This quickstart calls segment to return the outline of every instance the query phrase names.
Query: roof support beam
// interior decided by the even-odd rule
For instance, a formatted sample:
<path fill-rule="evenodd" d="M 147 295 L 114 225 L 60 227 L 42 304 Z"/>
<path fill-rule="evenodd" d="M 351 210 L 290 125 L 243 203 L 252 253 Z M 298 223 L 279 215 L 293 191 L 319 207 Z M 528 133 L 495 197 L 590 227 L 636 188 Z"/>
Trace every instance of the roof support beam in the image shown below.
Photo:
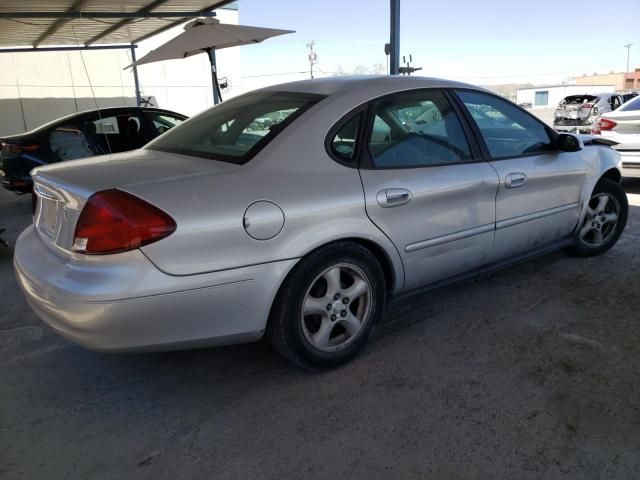
<path fill-rule="evenodd" d="M 130 23 L 135 19 L 131 18 L 129 19 L 124 19 L 107 28 L 105 30 L 90 38 L 85 44 L 89 45 Z M 135 12 L 139 14 L 144 14 L 151 11 L 165 3 L 169 0 L 156 0 L 142 8 Z"/>
<path fill-rule="evenodd" d="M 69 11 L 65 12 L 0 12 L 0 18 L 5 19 L 69 19 L 69 20 L 82 18 L 93 19 L 125 19 L 148 18 L 187 18 L 205 16 L 215 16 L 214 12 L 205 11 L 189 12 L 177 12 L 173 11 L 161 12 L 147 12 L 143 13 L 133 12 L 107 12 L 85 11 Z"/>
<path fill-rule="evenodd" d="M 223 1 L 219 1 L 199 11 L 196 16 L 216 16 L 215 12 L 210 11 L 224 6 L 236 0 L 225 0 Z M 170 29 L 182 23 L 182 19 L 177 21 L 170 24 L 155 31 L 145 35 L 133 40 L 134 43 L 138 43 L 151 37 L 155 35 Z"/>
<path fill-rule="evenodd" d="M 44 40 L 55 33 L 65 24 L 71 20 L 67 19 L 60 18 L 53 23 L 48 29 L 39 36 L 33 44 L 34 47 L 38 47 Z M 90 0 L 76 0 L 73 5 L 69 8 L 68 12 L 78 11 Z"/>
<path fill-rule="evenodd" d="M 108 45 L 86 46 L 70 46 L 48 47 L 41 47 L 35 48 L 29 47 L 7 48 L 0 48 L 0 53 L 18 53 L 27 52 L 66 51 L 89 50 L 103 50 L 126 49 L 137 48 L 137 45 L 132 45 L 128 44 L 124 45 L 120 44 L 121 45 Z"/>

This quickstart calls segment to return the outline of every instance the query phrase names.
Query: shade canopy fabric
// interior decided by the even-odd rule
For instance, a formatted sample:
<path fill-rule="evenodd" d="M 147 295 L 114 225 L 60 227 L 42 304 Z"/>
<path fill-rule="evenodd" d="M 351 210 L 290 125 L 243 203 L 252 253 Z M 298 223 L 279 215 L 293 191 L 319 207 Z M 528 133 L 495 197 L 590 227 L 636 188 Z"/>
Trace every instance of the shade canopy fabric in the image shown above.
<path fill-rule="evenodd" d="M 176 37 L 152 51 L 129 66 L 145 64 L 164 60 L 184 58 L 201 53 L 206 52 L 211 49 L 218 50 L 231 47 L 259 43 L 268 38 L 295 32 L 291 30 L 286 30 L 229 24 L 224 24 L 213 18 L 205 18 L 192 21 L 185 25 L 185 31 Z"/>

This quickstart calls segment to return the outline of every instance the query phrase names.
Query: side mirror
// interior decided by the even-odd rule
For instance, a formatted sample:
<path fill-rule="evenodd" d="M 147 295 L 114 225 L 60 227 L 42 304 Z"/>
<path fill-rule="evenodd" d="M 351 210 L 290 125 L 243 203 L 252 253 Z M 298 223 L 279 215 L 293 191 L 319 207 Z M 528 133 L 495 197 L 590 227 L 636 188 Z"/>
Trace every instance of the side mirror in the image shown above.
<path fill-rule="evenodd" d="M 577 137 L 571 134 L 562 133 L 557 136 L 556 143 L 557 147 L 562 151 L 569 152 L 574 152 L 582 150 L 584 146 L 583 142 Z"/>

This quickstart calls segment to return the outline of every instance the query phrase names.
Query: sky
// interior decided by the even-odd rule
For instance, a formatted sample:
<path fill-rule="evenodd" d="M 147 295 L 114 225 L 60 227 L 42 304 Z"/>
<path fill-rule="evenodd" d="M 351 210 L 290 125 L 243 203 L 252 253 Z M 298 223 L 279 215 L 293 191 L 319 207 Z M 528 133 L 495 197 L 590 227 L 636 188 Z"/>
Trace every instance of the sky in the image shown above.
<path fill-rule="evenodd" d="M 614 0 L 607 2 L 592 0 L 569 1 L 565 0 L 486 0 L 482 1 L 460 0 L 401 0 L 401 56 L 412 54 L 414 66 L 423 66 L 421 74 L 481 84 L 524 83 L 557 83 L 585 73 L 622 71 L 626 69 L 627 51 L 624 44 L 633 43 L 630 52 L 630 69 L 640 68 L 640 0 Z M 297 30 L 292 34 L 267 40 L 259 45 L 241 47 L 244 77 L 260 76 L 287 79 L 286 73 L 308 71 L 306 43 L 313 39 L 318 57 L 317 71 L 329 73 L 340 71 L 352 73 L 359 64 L 370 70 L 377 64 L 387 65 L 384 44 L 389 41 L 389 0 L 239 0 L 240 24 Z"/>

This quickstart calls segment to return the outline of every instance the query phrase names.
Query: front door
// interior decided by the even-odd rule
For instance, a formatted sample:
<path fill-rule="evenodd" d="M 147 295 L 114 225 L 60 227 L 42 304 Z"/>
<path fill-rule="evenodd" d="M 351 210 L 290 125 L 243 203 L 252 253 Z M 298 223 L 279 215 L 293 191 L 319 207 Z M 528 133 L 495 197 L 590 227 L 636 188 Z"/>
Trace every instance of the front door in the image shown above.
<path fill-rule="evenodd" d="M 492 250 L 495 222 L 495 198 L 498 187 L 498 176 L 489 164 L 474 157 L 460 121 L 445 94 L 439 90 L 430 89 L 396 94 L 373 103 L 364 156 L 366 160 L 360 169 L 368 216 L 393 242 L 401 255 L 405 270 L 405 288 L 410 289 L 470 270 L 488 262 Z"/>
<path fill-rule="evenodd" d="M 515 105 L 489 93 L 467 90 L 456 92 L 472 118 L 484 142 L 485 155 L 499 177 L 500 184 L 496 199 L 496 228 L 495 243 L 492 259 L 497 260 L 521 253 L 566 237 L 575 229 L 580 216 L 579 201 L 580 194 L 587 172 L 587 162 L 583 161 L 579 152 L 562 152 L 555 149 L 548 128 L 543 123 Z"/>

